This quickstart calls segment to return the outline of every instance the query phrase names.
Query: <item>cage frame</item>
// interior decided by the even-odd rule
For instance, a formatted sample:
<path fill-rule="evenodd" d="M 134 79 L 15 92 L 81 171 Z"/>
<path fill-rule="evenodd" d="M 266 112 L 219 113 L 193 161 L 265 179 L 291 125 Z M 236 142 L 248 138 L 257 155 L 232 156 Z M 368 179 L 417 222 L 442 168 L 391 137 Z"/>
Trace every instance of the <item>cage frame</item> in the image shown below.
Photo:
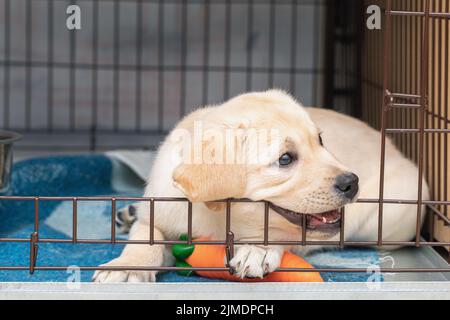
<path fill-rule="evenodd" d="M 426 241 L 421 239 L 421 228 L 422 206 L 426 207 L 433 217 L 443 220 L 446 226 L 450 227 L 450 219 L 434 206 L 450 206 L 450 201 L 422 200 L 422 178 L 424 171 L 424 140 L 426 134 L 450 134 L 450 129 L 425 128 L 425 117 L 428 107 L 429 39 L 429 25 L 430 19 L 437 18 L 450 19 L 450 13 L 432 12 L 430 6 L 431 0 L 424 0 L 424 11 L 410 11 L 392 10 L 392 0 L 387 0 L 387 5 L 384 13 L 386 30 L 384 34 L 383 89 L 381 129 L 381 148 L 379 197 L 374 199 L 357 199 L 358 203 L 378 203 L 378 237 L 376 241 L 347 241 L 344 234 L 345 220 L 345 210 L 342 211 L 342 216 L 340 237 L 339 241 L 307 241 L 306 236 L 306 224 L 302 223 L 302 238 L 297 241 L 269 241 L 269 206 L 267 201 L 257 201 L 265 203 L 264 218 L 264 241 L 235 241 L 233 232 L 231 228 L 231 203 L 252 201 L 247 199 L 228 199 L 215 202 L 226 202 L 226 241 L 195 241 L 192 237 L 192 204 L 187 198 L 159 197 L 55 197 L 33 196 L 0 196 L 0 201 L 34 201 L 34 229 L 29 238 L 0 238 L 0 242 L 30 242 L 29 266 L 0 266 L 0 270 L 28 270 L 32 275 L 35 271 L 54 270 L 66 270 L 69 266 L 45 266 L 37 265 L 39 243 L 58 243 L 75 244 L 79 243 L 94 244 L 121 244 L 162 245 L 183 244 L 226 245 L 227 263 L 233 257 L 236 245 L 248 244 L 265 246 L 272 245 L 314 245 L 343 247 L 348 246 L 372 246 L 376 247 L 387 246 L 450 246 L 450 242 L 434 241 Z M 391 37 L 392 19 L 396 16 L 414 16 L 422 18 L 421 47 L 421 62 L 420 95 L 401 92 L 391 92 L 389 80 L 389 65 L 391 54 Z M 417 200 L 391 199 L 383 198 L 384 182 L 384 172 L 386 139 L 388 133 L 408 133 L 419 134 L 418 182 Z M 116 239 L 115 221 L 117 201 L 147 201 L 150 205 L 150 236 L 148 240 L 122 240 Z M 188 203 L 187 241 L 177 240 L 154 240 L 154 204 L 160 201 L 182 201 Z M 111 203 L 111 236 L 110 240 L 79 239 L 77 225 L 77 210 L 79 201 L 106 201 Z M 410 241 L 386 241 L 382 240 L 383 210 L 383 204 L 417 204 L 416 237 Z M 67 239 L 47 238 L 40 238 L 39 231 L 39 206 L 42 201 L 72 201 L 72 211 L 73 231 L 72 238 Z M 222 268 L 201 268 L 154 266 L 80 266 L 79 270 L 100 270 L 179 271 L 183 270 L 200 271 L 232 271 L 228 265 Z M 412 108 L 419 109 L 419 128 L 389 128 L 387 122 L 390 110 Z M 277 272 L 367 272 L 366 268 L 323 268 L 317 269 L 295 268 L 277 268 Z M 450 272 L 450 268 L 381 268 L 380 272 L 412 273 L 427 272 Z M 398 99 L 412 99 L 416 102 L 409 103 L 398 102 Z"/>

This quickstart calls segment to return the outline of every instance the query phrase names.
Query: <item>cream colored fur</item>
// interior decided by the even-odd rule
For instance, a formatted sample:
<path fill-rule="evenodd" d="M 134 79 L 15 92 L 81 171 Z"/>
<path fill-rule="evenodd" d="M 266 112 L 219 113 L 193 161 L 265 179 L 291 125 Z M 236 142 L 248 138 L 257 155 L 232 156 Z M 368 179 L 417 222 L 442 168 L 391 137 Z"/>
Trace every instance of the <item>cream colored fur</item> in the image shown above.
<path fill-rule="evenodd" d="M 359 176 L 360 198 L 378 198 L 379 186 L 380 134 L 361 121 L 329 110 L 303 107 L 284 92 L 276 90 L 241 95 L 221 105 L 199 109 L 184 118 L 175 128 L 191 132 L 195 121 L 201 121 L 209 128 L 275 128 L 281 132 L 282 141 L 281 148 L 271 155 L 273 159 L 265 162 L 249 165 L 202 165 L 186 164 L 173 155 L 180 149 L 180 142 L 174 142 L 172 132 L 159 149 L 145 193 L 146 197 L 187 197 L 193 201 L 193 236 L 225 240 L 225 208 L 209 201 L 232 197 L 256 200 L 267 200 L 293 211 L 307 213 L 319 213 L 339 207 L 347 203 L 331 192 L 334 179 L 338 174 L 350 171 Z M 416 166 L 408 160 L 387 139 L 386 148 L 385 187 L 384 198 L 416 199 L 418 174 Z M 266 246 L 239 246 L 231 263 L 240 277 L 261 277 L 279 266 L 284 246 Z M 377 240 L 378 204 L 352 203 L 346 206 L 345 225 L 345 240 Z M 187 231 L 187 202 L 156 202 L 155 209 L 155 239 L 169 239 L 174 240 Z M 263 204 L 247 203 L 232 204 L 231 230 L 235 233 L 235 239 L 243 241 L 261 240 L 263 236 Z M 416 205 L 386 205 L 384 209 L 383 224 L 383 240 L 409 240 L 415 235 Z M 154 266 L 169 265 L 174 263 L 163 246 L 127 245 L 121 256 L 105 265 L 140 266 Z M 270 210 L 270 240 L 301 240 L 301 228 L 289 222 L 274 211 Z M 93 276 L 97 282 L 154 281 L 156 272 L 122 271 L 99 271 Z M 130 240 L 149 240 L 149 203 L 140 203 L 138 211 L 138 220 L 130 230 Z M 283 153 L 284 148 L 295 148 L 299 154 L 298 164 L 286 170 L 275 170 L 272 163 Z M 324 235 L 314 232 L 306 234 L 310 240 L 337 240 L 338 234 L 327 239 Z M 318 135 L 321 130 L 325 148 L 319 145 Z M 423 198 L 428 199 L 428 188 L 424 183 Z M 299 251 L 312 249 L 308 247 Z M 248 155 L 252 156 L 251 148 Z"/>

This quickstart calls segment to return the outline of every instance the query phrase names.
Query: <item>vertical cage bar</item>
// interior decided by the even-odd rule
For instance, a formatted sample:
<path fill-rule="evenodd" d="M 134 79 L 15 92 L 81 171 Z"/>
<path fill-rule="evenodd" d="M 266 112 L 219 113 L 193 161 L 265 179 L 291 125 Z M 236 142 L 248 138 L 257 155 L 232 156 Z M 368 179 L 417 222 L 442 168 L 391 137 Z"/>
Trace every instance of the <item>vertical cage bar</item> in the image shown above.
<path fill-rule="evenodd" d="M 382 246 L 383 218 L 384 190 L 384 176 L 385 162 L 386 140 L 386 131 L 388 107 L 391 97 L 390 98 L 389 85 L 390 57 L 391 49 L 391 16 L 392 0 L 387 0 L 386 5 L 385 13 L 384 50 L 383 57 L 384 55 L 383 70 L 383 93 L 381 119 L 381 150 L 380 169 L 379 192 L 378 224 L 378 236 L 377 245 Z"/>
<path fill-rule="evenodd" d="M 226 201 L 226 236 L 228 236 L 228 235 L 231 230 L 231 201 L 232 200 L 228 199 Z"/>
<path fill-rule="evenodd" d="M 398 65 L 397 63 L 399 59 L 398 41 L 398 24 L 399 20 L 398 17 L 391 19 L 392 28 L 391 26 L 391 48 L 390 52 L 391 56 L 391 61 L 388 78 L 390 78 L 390 82 L 388 90 L 391 92 L 398 92 L 398 78 L 400 74 L 398 71 Z M 386 126 L 388 127 L 393 126 L 398 127 L 396 122 L 397 118 L 397 113 L 398 109 L 390 109 L 386 116 Z M 401 134 L 396 134 L 391 137 L 393 141 L 398 147 L 398 140 Z M 393 4 L 394 8 L 398 2 L 394 0 Z"/>
<path fill-rule="evenodd" d="M 233 232 L 230 231 L 227 235 L 226 241 L 227 245 L 226 246 L 226 266 L 229 267 L 230 267 L 230 262 L 233 258 L 234 256 L 234 236 Z M 229 271 L 231 275 L 232 273 L 232 269 L 230 268 Z"/>
<path fill-rule="evenodd" d="M 234 235 L 232 231 L 231 230 L 231 200 L 227 198 L 226 203 L 226 233 L 225 237 L 227 245 L 226 246 L 226 252 L 227 266 L 229 266 L 229 261 L 233 258 L 234 254 Z M 230 271 L 231 273 L 231 268 Z"/>
<path fill-rule="evenodd" d="M 434 178 L 438 167 L 439 166 L 435 164 L 439 161 L 436 156 L 439 149 L 439 146 L 436 145 L 436 139 L 437 135 L 435 133 L 431 133 L 427 140 L 431 140 L 431 164 L 429 180 L 431 189 L 433 194 L 439 197 L 437 182 Z M 430 105 L 431 113 L 432 114 L 429 118 L 428 124 L 431 128 L 435 128 L 439 125 L 438 121 L 435 116 L 437 111 L 436 109 L 437 97 L 435 89 L 436 89 L 436 65 L 434 62 L 431 68 L 431 79 L 428 81 L 431 81 L 431 88 L 432 92 L 429 96 L 428 104 Z M 431 38 L 432 44 L 431 51 L 432 59 L 434 60 L 436 56 L 436 20 L 431 20 L 432 25 L 431 32 Z M 435 5 L 435 1 L 433 1 L 433 5 Z M 430 156 L 427 155 L 428 160 Z M 420 149 L 417 150 L 420 152 Z M 439 207 L 436 208 L 439 210 Z M 422 10 L 424 9 L 420 8 Z"/>
<path fill-rule="evenodd" d="M 30 249 L 29 268 L 29 273 L 32 274 L 34 273 L 35 267 L 37 262 L 38 244 L 38 234 L 35 232 L 34 231 L 31 235 L 30 240 Z"/>
<path fill-rule="evenodd" d="M 417 61 L 419 61 L 420 50 L 418 50 L 419 46 L 419 41 L 418 37 L 419 33 L 419 25 L 417 22 L 418 17 L 412 17 L 412 23 L 411 30 L 412 28 L 413 38 L 412 45 L 414 56 L 413 54 L 414 59 L 412 62 L 412 86 L 411 90 L 413 94 L 419 93 L 418 84 L 419 73 Z M 414 162 L 417 162 L 417 142 L 416 135 L 411 135 L 412 142 L 413 148 L 412 157 Z M 412 121 L 412 126 L 415 127 L 417 126 L 417 112 L 413 112 Z M 419 5 L 416 0 L 412 2 L 412 10 L 415 11 L 419 10 Z"/>
<path fill-rule="evenodd" d="M 155 202 L 153 198 L 151 199 L 150 200 L 150 212 L 149 235 L 149 241 L 150 245 L 153 245 L 154 243 L 154 213 L 155 215 L 154 204 Z"/>
<path fill-rule="evenodd" d="M 186 69 L 188 45 L 187 41 L 188 17 L 188 13 L 187 0 L 182 0 L 181 5 L 181 49 L 180 56 L 181 60 L 180 63 L 180 104 L 179 111 L 180 109 L 180 118 L 184 117 L 186 110 L 186 75 L 187 69 Z"/>
<path fill-rule="evenodd" d="M 420 100 L 421 106 L 419 113 L 419 153 L 418 166 L 419 170 L 418 177 L 418 195 L 416 230 L 416 246 L 419 247 L 420 245 L 421 213 L 422 207 L 422 187 L 423 181 L 422 179 L 424 167 L 424 136 L 425 114 L 428 103 L 428 80 L 429 82 L 428 73 L 429 40 L 430 6 L 430 0 L 425 0 L 425 16 L 423 17 L 422 36 L 421 72 L 421 102 Z"/>
<path fill-rule="evenodd" d="M 450 52 L 450 45 L 449 41 L 450 33 L 450 19 L 447 19 L 444 25 L 445 51 L 445 62 L 444 67 L 447 72 L 445 72 L 445 88 L 444 92 L 446 97 L 444 98 L 446 107 L 444 109 L 445 129 L 449 129 L 449 123 L 450 121 L 448 112 L 450 103 L 448 88 L 449 88 L 449 74 L 448 70 L 450 70 L 449 58 Z M 448 200 L 449 193 L 448 189 L 449 179 L 448 166 L 449 162 L 448 157 L 448 144 L 449 136 L 448 132 L 445 136 L 443 150 L 444 148 L 444 199 Z M 450 13 L 450 0 L 446 0 L 446 11 Z M 444 206 L 445 214 L 448 218 L 448 210 L 449 206 Z M 449 259 L 450 257 L 450 249 L 449 251 Z M 433 229 L 434 231 L 434 224 Z"/>
<path fill-rule="evenodd" d="M 37 233 L 39 232 L 39 207 L 40 199 L 39 197 L 35 197 L 34 200 L 34 232 Z"/>
<path fill-rule="evenodd" d="M 192 209 L 192 203 L 190 200 L 188 203 L 188 243 L 189 245 L 192 244 Z"/>
<path fill-rule="evenodd" d="M 437 110 L 439 117 L 436 119 L 439 124 L 437 128 L 442 129 L 442 121 L 440 117 L 443 115 L 442 108 L 443 101 L 441 92 L 443 91 L 442 84 L 442 31 L 443 27 L 441 19 L 434 19 L 438 25 L 438 67 L 438 84 L 437 89 L 438 101 Z M 438 139 L 438 156 L 437 154 L 438 162 L 437 174 L 438 180 L 438 184 L 437 189 L 438 199 L 441 199 L 442 195 L 442 185 L 441 181 L 442 177 L 442 159 L 443 161 L 442 152 L 442 134 L 438 133 L 437 135 Z M 442 1 L 439 1 L 437 5 L 437 11 L 442 13 Z M 440 206 L 439 209 L 442 213 L 444 206 Z M 424 116 L 426 116 L 426 109 L 424 112 Z M 426 170 L 425 164 L 423 169 Z M 433 47 L 437 47 L 434 44 Z M 444 90 L 448 90 L 445 87 Z M 446 179 L 444 176 L 444 181 Z"/>
<path fill-rule="evenodd" d="M 407 66 L 407 76 L 408 82 L 407 89 L 409 93 L 415 93 L 413 89 L 413 84 L 414 78 L 413 80 L 414 52 L 413 40 L 414 36 L 413 29 L 414 21 L 414 17 L 406 17 L 407 23 L 407 29 L 409 32 L 408 41 L 407 39 L 408 47 L 408 52 L 410 52 L 409 62 Z M 410 159 L 413 159 L 414 150 L 413 146 L 414 142 L 413 136 L 409 134 L 408 143 L 409 155 Z M 413 125 L 413 117 L 414 111 L 408 113 L 408 119 L 407 123 L 411 128 Z M 413 11 L 412 1 L 407 1 L 407 10 Z"/>
<path fill-rule="evenodd" d="M 72 215 L 72 241 L 73 243 L 77 243 L 77 228 L 78 224 L 77 220 L 78 212 L 78 202 L 76 197 L 74 197 L 72 201 L 72 206 L 73 210 Z"/>
<path fill-rule="evenodd" d="M 419 51 L 417 50 L 418 42 L 417 36 L 418 32 L 418 25 L 416 17 L 411 17 L 411 50 L 412 54 L 411 63 L 411 93 L 418 94 L 417 77 L 418 79 L 417 62 L 419 59 Z M 411 158 L 415 163 L 417 160 L 417 141 L 415 135 L 411 135 Z M 410 125 L 415 128 L 417 121 L 417 114 L 415 111 L 411 113 L 411 121 Z M 411 6 L 411 11 L 417 11 L 417 1 L 412 1 Z"/>
<path fill-rule="evenodd" d="M 9 129 L 10 107 L 10 45 L 11 47 L 10 40 L 10 10 L 11 12 L 10 1 L 12 0 L 5 0 L 4 7 L 4 23 L 5 27 L 4 32 L 4 55 L 5 59 L 4 70 L 4 83 L 3 98 L 4 116 L 3 125 L 5 129 Z"/>
<path fill-rule="evenodd" d="M 343 248 L 345 243 L 345 205 L 341 210 L 341 216 L 340 233 L 340 241 L 339 239 L 340 244 L 339 244 L 341 248 Z"/>
<path fill-rule="evenodd" d="M 400 83 L 401 84 L 400 88 L 401 92 L 407 92 L 406 88 L 407 78 L 407 58 L 405 58 L 407 55 L 406 46 L 407 42 L 407 38 L 406 17 L 400 17 L 400 27 L 401 31 L 400 36 L 401 40 L 400 49 L 400 72 L 401 76 Z M 400 109 L 400 116 L 401 128 L 406 128 L 407 126 L 406 116 L 409 111 L 405 109 Z M 401 141 L 401 147 L 404 153 L 407 154 L 407 141 L 410 135 L 406 134 L 402 134 Z M 405 0 L 402 0 L 402 9 L 406 10 L 405 5 Z"/>
<path fill-rule="evenodd" d="M 136 54 L 135 87 L 135 128 L 137 132 L 141 132 L 141 125 L 142 103 L 142 72 L 143 40 L 143 4 L 143 0 L 138 0 L 136 7 Z"/>
<path fill-rule="evenodd" d="M 434 133 L 430 133 L 427 137 L 427 142 L 425 146 L 425 151 L 427 155 L 426 162 L 428 165 L 428 170 L 426 170 L 426 175 L 427 179 L 430 183 L 430 187 L 433 193 L 435 193 L 435 182 L 433 178 L 435 173 L 436 151 L 435 139 L 436 135 Z M 433 91 L 429 98 L 429 104 L 431 107 L 431 113 L 427 119 L 427 126 L 430 128 L 436 128 L 435 107 L 436 101 L 436 97 Z M 435 42 L 436 38 L 436 22 L 434 19 L 432 22 L 431 36 L 432 46 L 432 54 L 433 60 L 436 55 L 436 46 Z M 430 214 L 429 223 L 430 221 L 429 231 L 429 235 L 432 242 L 434 238 L 433 222 L 434 221 L 434 213 Z M 431 71 L 431 87 L 434 91 L 436 77 L 435 73 L 436 67 L 433 63 Z M 433 8 L 435 4 L 435 1 L 433 1 Z"/>
<path fill-rule="evenodd" d="M 268 242 L 269 224 L 269 204 L 270 203 L 266 202 L 264 204 L 264 246 L 268 246 Z"/>
<path fill-rule="evenodd" d="M 114 198 L 111 198 L 111 244 L 115 244 L 116 240 L 116 230 L 115 226 L 116 216 L 116 198 L 112 197 Z"/>
<path fill-rule="evenodd" d="M 208 102 L 209 78 L 209 69 L 208 71 L 209 63 L 210 37 L 210 0 L 204 0 L 204 12 L 203 21 L 204 25 L 203 44 L 203 82 L 202 89 L 203 87 L 202 96 L 202 102 L 203 106 L 206 106 Z"/>
<path fill-rule="evenodd" d="M 306 245 L 307 235 L 307 216 L 306 214 L 302 214 L 302 246 L 304 246 Z"/>
<path fill-rule="evenodd" d="M 113 44 L 114 48 L 113 59 L 113 129 L 116 133 L 119 129 L 119 110 L 120 88 L 120 26 L 120 0 L 114 0 L 113 7 L 114 12 L 113 23 L 114 26 L 113 31 L 114 40 Z"/>
<path fill-rule="evenodd" d="M 420 94 L 420 65 L 421 49 L 420 51 L 421 38 L 420 23 L 415 22 L 415 44 L 417 52 L 415 67 L 415 90 Z M 416 134 L 414 135 L 414 139 L 416 150 L 414 157 L 415 164 L 418 160 L 418 150 L 417 146 L 418 142 Z M 422 0 L 417 0 L 419 1 L 415 1 L 416 8 L 417 12 L 422 10 L 421 6 Z M 419 117 L 418 113 L 415 113 L 415 124 L 416 128 L 418 125 Z M 416 18 L 417 20 L 420 20 L 420 18 Z M 432 165 L 433 167 L 433 162 Z"/>
<path fill-rule="evenodd" d="M 34 273 L 35 265 L 36 267 L 38 249 L 39 233 L 39 204 L 40 200 L 39 197 L 35 197 L 34 200 L 34 230 L 31 235 L 30 238 L 30 244 L 29 273 L 32 274 Z"/>

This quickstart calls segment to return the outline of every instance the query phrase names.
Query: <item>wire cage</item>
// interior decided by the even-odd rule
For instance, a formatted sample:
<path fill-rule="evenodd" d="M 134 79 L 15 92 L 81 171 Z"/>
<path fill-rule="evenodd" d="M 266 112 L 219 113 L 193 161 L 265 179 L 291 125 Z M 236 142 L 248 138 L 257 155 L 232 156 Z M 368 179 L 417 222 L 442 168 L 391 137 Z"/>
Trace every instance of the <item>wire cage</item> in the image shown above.
<path fill-rule="evenodd" d="M 383 30 L 376 32 L 367 31 L 364 37 L 364 59 L 362 75 L 362 119 L 376 128 L 389 135 L 405 155 L 417 163 L 424 174 L 429 185 L 434 202 L 427 205 L 431 213 L 426 228 L 430 241 L 439 240 L 445 242 L 450 241 L 450 232 L 448 224 L 449 210 L 448 205 L 450 176 L 448 170 L 450 164 L 448 159 L 449 127 L 449 58 L 450 22 L 449 17 L 450 1 L 389 1 L 392 13 L 388 16 L 389 24 L 385 20 Z M 374 4 L 386 7 L 385 1 L 366 1 L 365 5 Z"/>
<path fill-rule="evenodd" d="M 79 5 L 83 13 L 82 30 L 70 31 L 63 27 L 65 16 L 60 16 L 70 2 L 61 0 L 0 0 L 0 28 L 5 36 L 0 41 L 0 94 L 2 98 L 0 126 L 22 132 L 26 138 L 18 147 L 24 151 L 99 150 L 118 148 L 151 148 L 157 145 L 172 126 L 185 114 L 196 107 L 219 102 L 241 92 L 276 87 L 287 89 L 304 104 L 336 109 L 360 118 L 382 132 L 381 148 L 380 197 L 376 199 L 358 199 L 363 203 L 379 203 L 378 239 L 374 241 L 345 241 L 343 220 L 339 241 L 308 241 L 305 236 L 297 241 L 275 242 L 268 240 L 268 204 L 265 205 L 264 240 L 252 244 L 280 244 L 346 246 L 387 246 L 392 245 L 450 247 L 448 150 L 449 110 L 450 0 L 388 0 L 384 1 L 266 0 L 185 0 L 69 1 Z M 30 265 L 17 267 L 0 266 L 0 270 L 60 270 L 68 266 L 36 266 L 38 243 L 131 243 L 143 245 L 193 243 L 192 234 L 192 204 L 183 198 L 77 197 L 0 196 L 0 201 L 34 201 L 35 230 L 29 238 L 0 238 L 0 242 L 30 242 Z M 399 148 L 419 166 L 419 178 L 424 173 L 432 190 L 432 200 L 423 201 L 420 182 L 417 200 L 385 199 L 383 195 L 385 138 L 391 135 Z M 150 238 L 146 241 L 118 240 L 115 229 L 116 206 L 118 201 L 146 201 L 150 203 Z M 188 241 L 154 240 L 154 203 L 159 201 L 181 201 L 188 202 Z M 111 238 L 107 240 L 79 239 L 77 227 L 77 208 L 80 201 L 111 201 Z M 417 204 L 417 236 L 411 241 L 382 241 L 383 204 Z M 73 239 L 47 239 L 39 237 L 39 205 L 45 201 L 72 201 Z M 365 8 L 375 2 L 383 11 L 383 30 L 368 30 L 365 26 Z M 233 256 L 234 246 L 243 242 L 234 240 L 230 227 L 231 203 L 246 199 L 227 199 L 226 241 L 208 241 L 203 243 L 227 245 L 228 259 Z M 186 270 L 178 267 L 114 267 L 82 266 L 81 269 Z M 450 268 L 389 268 L 380 271 L 409 272 L 449 272 Z M 426 205 L 429 219 L 427 232 L 420 232 L 421 205 Z M 364 272 L 368 270 L 334 268 L 315 271 Z M 287 269 L 283 271 L 312 271 L 308 269 Z M 13 24 L 14 20 L 24 21 L 22 25 Z"/>

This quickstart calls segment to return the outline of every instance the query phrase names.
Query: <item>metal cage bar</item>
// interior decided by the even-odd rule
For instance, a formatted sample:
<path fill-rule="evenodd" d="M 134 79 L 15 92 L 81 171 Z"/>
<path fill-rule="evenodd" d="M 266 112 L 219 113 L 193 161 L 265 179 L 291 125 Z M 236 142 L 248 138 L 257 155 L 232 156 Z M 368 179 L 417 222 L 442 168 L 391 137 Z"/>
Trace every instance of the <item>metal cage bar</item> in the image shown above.
<path fill-rule="evenodd" d="M 235 241 L 233 232 L 231 230 L 232 203 L 243 202 L 254 202 L 248 199 L 233 199 L 221 200 L 215 202 L 226 202 L 226 241 L 213 240 L 201 241 L 194 241 L 192 235 L 192 219 L 193 215 L 192 204 L 188 199 L 184 198 L 163 197 L 155 198 L 125 197 L 79 197 L 75 198 L 65 197 L 34 197 L 0 196 L 0 201 L 13 201 L 22 200 L 34 202 L 34 230 L 29 238 L 0 238 L 0 242 L 30 242 L 30 253 L 29 266 L 0 266 L 0 270 L 29 270 L 31 274 L 36 270 L 59 270 L 67 268 L 62 266 L 36 266 L 38 259 L 38 243 L 87 244 L 129 244 L 152 245 L 192 244 L 213 245 L 226 245 L 227 261 L 229 262 L 234 255 L 234 246 L 247 244 L 267 246 L 272 245 L 298 245 L 303 246 L 307 245 L 334 246 L 395 246 L 399 245 L 408 246 L 417 246 L 417 241 L 383 241 L 381 245 L 376 241 L 347 241 L 344 237 L 344 219 L 341 223 L 341 232 L 339 241 L 306 241 L 306 231 L 300 241 L 275 241 L 269 240 L 270 225 L 269 220 L 268 202 L 261 201 L 264 205 L 264 239 L 260 241 Z M 77 205 L 78 201 L 110 201 L 112 205 L 112 217 L 111 226 L 115 226 L 115 220 L 116 202 L 121 201 L 150 201 L 150 234 L 148 240 L 120 240 L 115 238 L 115 228 L 111 230 L 111 239 L 78 239 L 76 226 L 77 216 Z M 154 240 L 154 203 L 164 201 L 187 202 L 188 223 L 187 228 L 187 240 Z M 50 238 L 39 238 L 39 206 L 41 201 L 73 201 L 72 221 L 74 222 L 72 239 Z M 79 270 L 186 270 L 231 271 L 228 262 L 224 268 L 198 268 L 146 266 L 148 267 L 120 266 L 109 267 L 101 266 L 81 266 Z M 382 272 L 450 272 L 450 268 L 384 268 Z M 313 270 L 321 272 L 366 272 L 366 269 L 356 268 L 323 268 Z M 450 245 L 450 242 L 432 242 L 419 240 L 419 245 L 427 246 Z M 295 272 L 311 272 L 311 269 L 299 268 L 280 268 L 276 271 Z M 445 222 L 450 226 L 448 218 Z M 370 199 L 365 201 L 372 202 Z"/>

